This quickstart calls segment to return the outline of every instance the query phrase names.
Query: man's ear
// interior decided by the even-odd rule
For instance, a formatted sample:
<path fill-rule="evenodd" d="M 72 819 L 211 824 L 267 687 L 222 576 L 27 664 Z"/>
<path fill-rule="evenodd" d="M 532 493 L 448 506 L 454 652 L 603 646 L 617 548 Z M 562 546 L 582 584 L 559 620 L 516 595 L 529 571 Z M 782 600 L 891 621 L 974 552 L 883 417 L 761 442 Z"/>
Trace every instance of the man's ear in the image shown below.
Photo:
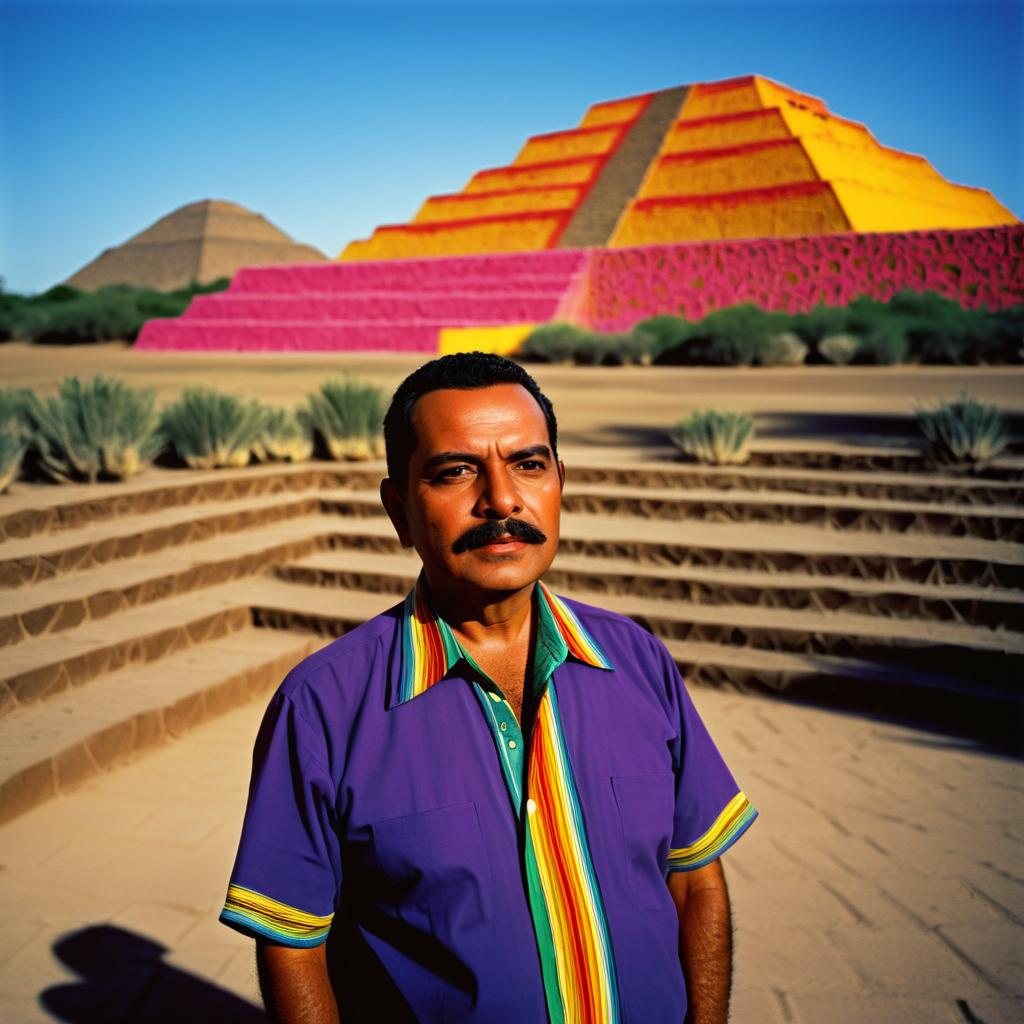
<path fill-rule="evenodd" d="M 558 462 L 558 468 L 560 484 L 560 488 L 564 490 L 564 486 L 566 475 L 565 465 L 563 460 L 559 459 Z"/>
<path fill-rule="evenodd" d="M 380 485 L 380 498 L 387 514 L 397 534 L 401 544 L 405 549 L 414 546 L 405 510 L 403 497 L 397 488 L 389 478 L 385 478 Z"/>

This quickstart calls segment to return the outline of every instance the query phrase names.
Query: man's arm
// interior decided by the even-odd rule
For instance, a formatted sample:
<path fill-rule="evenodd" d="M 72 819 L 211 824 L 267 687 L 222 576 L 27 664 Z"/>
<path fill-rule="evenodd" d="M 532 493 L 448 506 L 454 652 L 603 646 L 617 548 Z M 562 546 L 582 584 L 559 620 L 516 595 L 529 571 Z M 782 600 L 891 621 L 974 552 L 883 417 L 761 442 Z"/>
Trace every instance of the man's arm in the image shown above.
<path fill-rule="evenodd" d="M 728 893 L 720 862 L 716 860 L 703 867 L 692 871 L 671 872 L 668 883 L 679 917 L 679 956 L 686 982 L 689 1007 L 686 1024 L 726 1024 L 732 972 L 732 935 Z"/>
<path fill-rule="evenodd" d="M 326 960 L 326 944 L 305 948 L 297 948 L 257 939 L 257 963 L 261 992 L 271 1020 L 278 1024 L 339 1024 L 338 1008 L 329 977 Z"/>

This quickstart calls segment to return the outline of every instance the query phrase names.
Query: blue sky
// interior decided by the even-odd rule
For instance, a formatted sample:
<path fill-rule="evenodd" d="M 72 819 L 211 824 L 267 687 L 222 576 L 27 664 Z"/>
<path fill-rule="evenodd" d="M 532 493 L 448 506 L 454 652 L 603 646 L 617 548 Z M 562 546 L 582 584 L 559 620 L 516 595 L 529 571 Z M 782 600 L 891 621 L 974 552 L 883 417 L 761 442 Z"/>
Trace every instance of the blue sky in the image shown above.
<path fill-rule="evenodd" d="M 8 291 L 41 291 L 182 204 L 204 198 L 230 199 L 259 212 L 289 234 L 334 256 L 353 238 L 367 236 L 377 224 L 406 221 L 428 194 L 459 190 L 475 170 L 511 161 L 526 135 L 572 127 L 592 102 L 692 82 L 758 72 L 824 99 L 834 112 L 866 123 L 882 143 L 925 155 L 951 180 L 989 189 L 1019 216 L 1024 215 L 1024 78 L 1024 7 L 1021 3 L 938 3 L 931 0 L 875 2 L 611 2 L 428 2 L 171 3 L 146 0 L 10 3 L 0 0 L 0 264 Z"/>

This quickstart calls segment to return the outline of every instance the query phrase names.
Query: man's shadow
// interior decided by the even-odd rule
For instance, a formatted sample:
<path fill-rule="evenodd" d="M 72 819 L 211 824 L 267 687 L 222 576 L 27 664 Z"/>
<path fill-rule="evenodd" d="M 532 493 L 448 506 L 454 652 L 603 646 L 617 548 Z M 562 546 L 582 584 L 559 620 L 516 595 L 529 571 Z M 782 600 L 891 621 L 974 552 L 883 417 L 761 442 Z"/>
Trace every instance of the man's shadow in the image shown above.
<path fill-rule="evenodd" d="M 81 976 L 81 980 L 51 987 L 40 994 L 41 1005 L 57 1019 L 75 1024 L 178 1024 L 183 1021 L 200 1022 L 215 1021 L 219 1024 L 266 1024 L 267 1018 L 263 1011 L 228 991 L 165 962 L 166 948 L 148 938 L 112 925 L 99 925 L 85 928 L 60 938 L 54 945 L 54 954 L 67 967 Z"/>

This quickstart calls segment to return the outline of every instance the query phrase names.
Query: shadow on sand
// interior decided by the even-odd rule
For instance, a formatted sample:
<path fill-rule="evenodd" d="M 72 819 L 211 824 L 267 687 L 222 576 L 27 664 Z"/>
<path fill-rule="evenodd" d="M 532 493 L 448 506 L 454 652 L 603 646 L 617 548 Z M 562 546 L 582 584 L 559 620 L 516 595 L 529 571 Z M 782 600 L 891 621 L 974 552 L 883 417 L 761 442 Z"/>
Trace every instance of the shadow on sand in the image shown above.
<path fill-rule="evenodd" d="M 40 1003 L 55 1019 L 76 1024 L 174 1024 L 213 1021 L 223 1024 L 266 1024 L 267 1018 L 263 1011 L 230 992 L 165 962 L 166 948 L 148 938 L 112 925 L 99 925 L 85 928 L 60 938 L 54 945 L 54 954 L 66 967 L 80 975 L 81 980 L 47 988 L 40 996 Z"/>

